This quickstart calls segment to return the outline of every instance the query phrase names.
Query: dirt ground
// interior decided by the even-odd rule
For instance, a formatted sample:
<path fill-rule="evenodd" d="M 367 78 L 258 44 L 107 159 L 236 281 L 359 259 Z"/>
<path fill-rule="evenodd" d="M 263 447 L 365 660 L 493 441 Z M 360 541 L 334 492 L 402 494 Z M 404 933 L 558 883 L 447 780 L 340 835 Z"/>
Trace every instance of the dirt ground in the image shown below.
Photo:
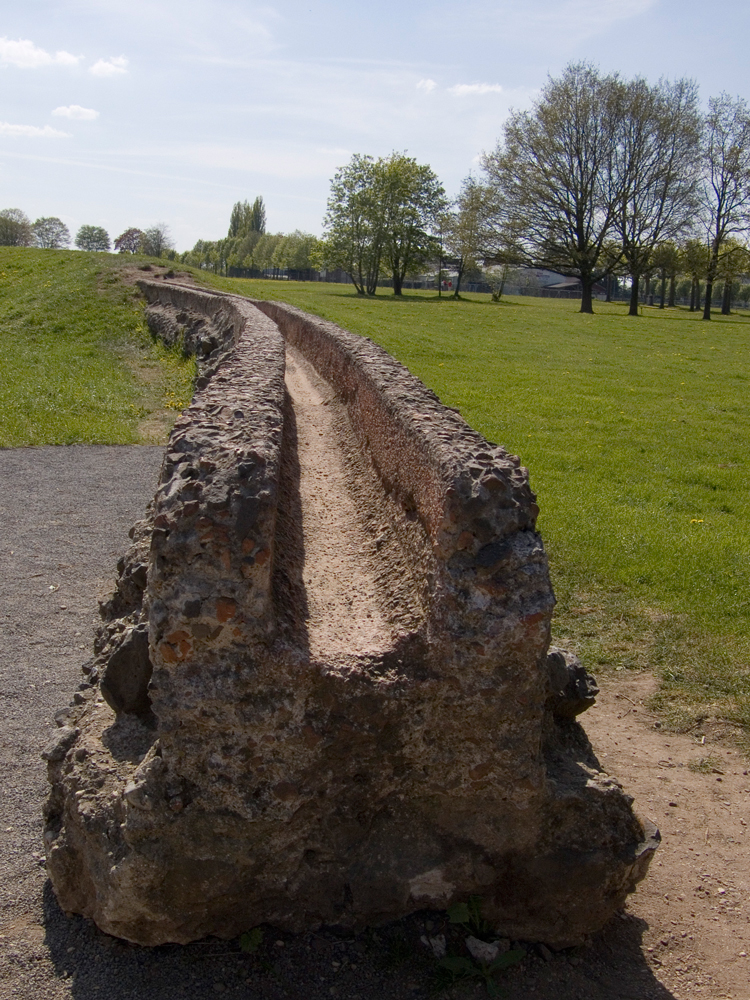
<path fill-rule="evenodd" d="M 136 948 L 109 938 L 84 919 L 64 915 L 57 906 L 43 866 L 41 809 L 46 792 L 45 768 L 39 754 L 54 732 L 53 713 L 67 703 L 80 681 L 80 666 L 88 654 L 97 601 L 113 583 L 116 558 L 127 542 L 127 531 L 153 493 L 161 457 L 160 448 L 74 448 L 0 450 L 0 780 L 0 998 L 194 1000 L 216 995 L 253 1000 L 285 998 L 369 1000 L 427 997 L 434 988 L 435 960 L 419 939 L 444 930 L 444 914 L 426 913 L 356 937 L 328 931 L 294 937 L 267 929 L 257 953 L 242 954 L 237 942 L 203 941 L 187 947 Z M 664 838 L 649 874 L 623 912 L 585 947 L 555 955 L 529 946 L 526 959 L 498 980 L 499 995 L 511 1000 L 682 1000 L 750 997 L 750 861 L 747 844 L 750 815 L 749 763 L 714 732 L 677 736 L 664 733 L 644 705 L 655 681 L 647 674 L 603 676 L 598 704 L 582 718 L 601 762 L 635 797 L 637 809 L 657 822 Z M 481 982 L 454 985 L 442 995 L 460 998 L 487 995 Z"/>

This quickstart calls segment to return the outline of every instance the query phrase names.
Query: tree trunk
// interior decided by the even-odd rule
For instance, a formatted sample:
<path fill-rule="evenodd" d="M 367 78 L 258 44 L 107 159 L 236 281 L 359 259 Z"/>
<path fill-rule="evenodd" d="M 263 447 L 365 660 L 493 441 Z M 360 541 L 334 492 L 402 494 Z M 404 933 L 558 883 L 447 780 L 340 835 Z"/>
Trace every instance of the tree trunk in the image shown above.
<path fill-rule="evenodd" d="M 607 274 L 606 293 L 606 302 L 612 302 L 611 294 L 612 282 L 612 278 L 611 274 Z"/>
<path fill-rule="evenodd" d="M 660 302 L 659 309 L 665 309 L 666 289 L 666 272 L 667 271 L 663 270 L 661 276 L 660 298 Z"/>
<path fill-rule="evenodd" d="M 457 275 L 456 286 L 453 293 L 453 298 L 456 299 L 459 297 L 460 286 L 464 268 L 463 261 L 462 259 L 457 270 Z"/>
<path fill-rule="evenodd" d="M 731 311 L 731 280 L 725 280 L 722 301 L 722 307 L 721 311 L 722 315 L 730 315 Z"/>
<path fill-rule="evenodd" d="M 651 275 L 647 275 L 645 279 L 644 298 L 644 303 L 648 303 L 651 292 Z"/>
<path fill-rule="evenodd" d="M 703 320 L 711 320 L 711 308 L 713 289 L 713 279 L 709 278 L 706 283 L 705 298 L 703 314 Z"/>
<path fill-rule="evenodd" d="M 398 296 L 402 296 L 402 282 L 403 280 L 401 276 L 398 272 L 394 271 L 393 274 L 393 289 L 394 295 Z"/>
<path fill-rule="evenodd" d="M 694 312 L 696 309 L 697 298 L 696 293 L 696 280 L 694 277 L 691 279 L 690 300 L 689 311 Z"/>
<path fill-rule="evenodd" d="M 591 278 L 581 276 L 582 292 L 580 313 L 593 314 L 592 291 L 593 282 Z"/>
<path fill-rule="evenodd" d="M 638 316 L 639 294 L 639 279 L 638 275 L 633 275 L 632 278 L 630 302 L 629 315 L 632 316 Z"/>
<path fill-rule="evenodd" d="M 676 275 L 673 274 L 670 279 L 668 305 L 669 308 L 675 308 L 676 283 Z"/>

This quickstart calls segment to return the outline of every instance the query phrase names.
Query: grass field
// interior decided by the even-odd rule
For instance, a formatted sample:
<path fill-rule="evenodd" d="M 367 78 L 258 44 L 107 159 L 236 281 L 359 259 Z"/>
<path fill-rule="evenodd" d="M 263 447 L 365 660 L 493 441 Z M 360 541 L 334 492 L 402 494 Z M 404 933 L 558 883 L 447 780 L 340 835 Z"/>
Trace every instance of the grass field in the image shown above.
<path fill-rule="evenodd" d="M 80 252 L 6 248 L 0 248 L 0 352 L 2 375 L 0 382 L 0 447 L 42 444 L 97 443 L 142 443 L 165 440 L 168 422 L 191 397 L 195 363 L 153 342 L 144 325 L 143 308 L 132 289 L 119 281 L 123 257 Z"/>
<path fill-rule="evenodd" d="M 705 323 L 685 310 L 644 309 L 642 317 L 628 318 L 625 305 L 597 304 L 595 316 L 580 315 L 576 301 L 514 298 L 493 305 L 488 296 L 471 295 L 458 302 L 428 293 L 405 294 L 403 302 L 386 293 L 368 301 L 354 296 L 350 287 L 319 284 L 215 279 L 215 283 L 252 296 L 283 299 L 378 341 L 492 441 L 502 443 L 528 466 L 541 508 L 540 526 L 549 552 L 558 605 L 554 629 L 556 641 L 575 647 L 591 670 L 653 667 L 663 680 L 657 703 L 670 725 L 686 730 L 714 717 L 750 729 L 750 474 L 749 316 L 743 313 Z"/>
<path fill-rule="evenodd" d="M 203 274 L 198 279 L 252 297 L 284 299 L 381 343 L 486 436 L 522 456 L 541 504 L 540 526 L 548 550 L 558 603 L 554 625 L 555 640 L 577 650 L 592 671 L 651 667 L 663 680 L 655 702 L 669 725 L 697 732 L 707 719 L 718 719 L 750 731 L 750 546 L 748 357 L 750 316 L 739 314 L 705 323 L 688 311 L 644 308 L 641 318 L 626 317 L 626 305 L 596 304 L 596 316 L 580 315 L 576 301 L 510 298 L 496 305 L 483 295 L 438 299 L 434 293 L 406 293 L 401 301 L 387 291 L 373 299 L 357 298 L 350 286 L 216 278 Z M 128 258 L 83 253 L 0 249 L 0 346 L 4 379 L 0 384 L 0 446 L 84 441 L 122 443 L 163 438 L 163 412 L 187 401 L 194 369 L 178 355 L 155 347 L 144 329 L 142 308 L 118 276 Z"/>

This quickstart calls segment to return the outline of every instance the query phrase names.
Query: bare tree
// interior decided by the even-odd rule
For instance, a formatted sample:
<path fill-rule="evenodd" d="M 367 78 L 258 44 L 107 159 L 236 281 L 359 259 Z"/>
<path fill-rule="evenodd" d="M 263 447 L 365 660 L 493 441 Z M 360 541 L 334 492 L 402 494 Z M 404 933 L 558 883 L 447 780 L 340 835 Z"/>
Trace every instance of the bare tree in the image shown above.
<path fill-rule="evenodd" d="M 722 247 L 729 238 L 745 232 L 750 225 L 750 108 L 743 98 L 733 99 L 723 92 L 719 97 L 711 98 L 705 122 L 704 173 L 701 193 L 704 210 L 708 252 L 703 320 L 711 320 L 713 285 L 718 273 Z"/>
<path fill-rule="evenodd" d="M 531 112 L 513 112 L 504 126 L 504 140 L 493 153 L 484 155 L 483 164 L 491 185 L 497 188 L 508 213 L 511 232 L 517 234 L 514 252 L 519 264 L 547 268 L 560 274 L 579 278 L 582 286 L 581 312 L 592 313 L 592 286 L 606 274 L 610 263 L 603 260 L 603 249 L 613 227 L 619 192 L 613 188 L 612 160 L 620 129 L 623 83 L 615 76 L 602 77 L 590 63 L 568 65 L 559 79 L 550 78 Z"/>
<path fill-rule="evenodd" d="M 654 270 L 653 253 L 660 243 L 680 237 L 694 221 L 697 204 L 697 185 L 701 118 L 698 108 L 698 94 L 695 82 L 684 80 L 652 86 L 638 77 L 621 88 L 623 107 L 619 116 L 619 129 L 613 157 L 613 185 L 618 193 L 615 227 L 632 280 L 630 307 L 630 316 L 638 316 L 639 279 Z"/>
<path fill-rule="evenodd" d="M 143 232 L 139 249 L 144 255 L 155 257 L 161 257 L 169 250 L 174 249 L 174 242 L 171 236 L 168 226 L 164 223 L 158 223 Z"/>

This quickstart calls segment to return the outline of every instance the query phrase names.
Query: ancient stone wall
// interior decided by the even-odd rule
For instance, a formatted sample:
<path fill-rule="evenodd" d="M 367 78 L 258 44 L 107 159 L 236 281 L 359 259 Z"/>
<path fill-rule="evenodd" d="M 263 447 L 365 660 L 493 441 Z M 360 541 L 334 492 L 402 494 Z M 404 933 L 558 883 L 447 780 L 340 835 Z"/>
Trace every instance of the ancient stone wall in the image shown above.
<path fill-rule="evenodd" d="M 574 716 L 592 702 L 596 688 L 573 656 L 548 648 L 553 597 L 527 474 L 515 457 L 488 443 L 377 345 L 294 309 L 165 283 L 142 282 L 151 329 L 172 343 L 178 338 L 198 355 L 201 372 L 195 397 L 170 435 L 156 497 L 120 565 L 117 591 L 102 607 L 103 619 L 83 695 L 60 717 L 61 737 L 47 752 L 51 784 L 46 833 L 49 870 L 62 907 L 91 917 L 107 932 L 146 944 L 233 935 L 265 921 L 295 931 L 328 923 L 356 928 L 481 895 L 485 915 L 502 935 L 560 945 L 574 943 L 604 923 L 644 873 L 655 844 L 617 783 L 601 770 Z"/>

